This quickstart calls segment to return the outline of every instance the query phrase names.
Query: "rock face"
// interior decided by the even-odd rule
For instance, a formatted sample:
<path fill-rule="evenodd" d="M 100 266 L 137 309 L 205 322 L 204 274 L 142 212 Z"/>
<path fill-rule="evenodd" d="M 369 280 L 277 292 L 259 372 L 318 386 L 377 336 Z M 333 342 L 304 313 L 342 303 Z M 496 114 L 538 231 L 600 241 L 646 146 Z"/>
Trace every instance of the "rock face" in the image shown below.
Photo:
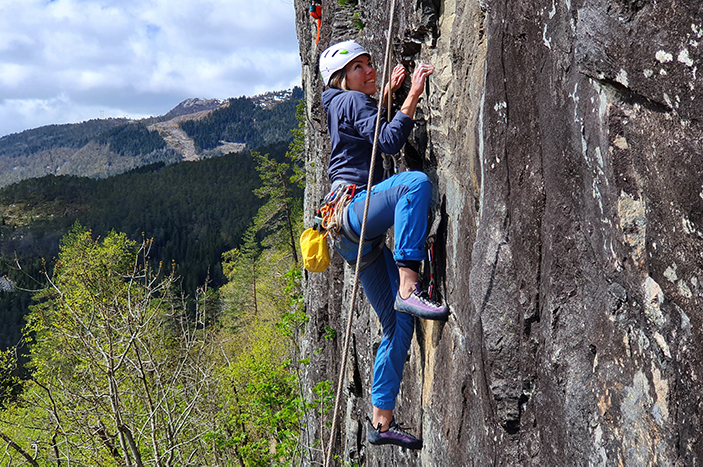
<path fill-rule="evenodd" d="M 435 184 L 434 215 L 438 226 L 435 248 L 440 293 L 453 310 L 447 323 L 418 321 L 396 408 L 397 416 L 425 439 L 422 451 L 370 446 L 366 442 L 374 352 L 380 340 L 380 324 L 362 294 L 357 300 L 335 453 L 343 460 L 371 465 L 628 465 L 700 465 L 703 461 L 703 322 L 703 67 L 703 3 L 677 0 L 523 0 L 510 2 L 443 0 L 396 0 L 392 61 L 412 66 L 419 61 L 431 62 L 436 69 L 416 115 L 416 128 L 404 151 L 404 165 L 426 171 Z M 317 66 L 318 54 L 331 43 L 353 37 L 373 53 L 378 68 L 382 65 L 390 1 L 369 0 L 346 6 L 324 1 L 320 44 L 315 45 L 315 25 L 303 0 L 296 0 L 304 88 L 307 98 L 309 180 L 305 198 L 308 216 L 328 187 L 326 173 L 329 145 L 320 98 L 323 89 Z M 306 304 L 310 318 L 303 352 L 312 356 L 304 384 L 309 388 L 326 379 L 337 385 L 353 271 L 336 258 L 326 273 L 306 276 Z M 311 439 L 317 439 L 330 413 L 308 425 Z M 329 328 L 339 331 L 331 340 Z"/>

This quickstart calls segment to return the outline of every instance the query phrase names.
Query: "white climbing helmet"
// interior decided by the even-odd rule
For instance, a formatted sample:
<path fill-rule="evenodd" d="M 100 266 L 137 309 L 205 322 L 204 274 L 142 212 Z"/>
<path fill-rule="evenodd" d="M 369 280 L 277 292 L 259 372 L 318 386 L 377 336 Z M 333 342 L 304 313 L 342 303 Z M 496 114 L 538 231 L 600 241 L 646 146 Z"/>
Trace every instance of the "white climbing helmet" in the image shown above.
<path fill-rule="evenodd" d="M 331 76 L 337 71 L 344 68 L 347 64 L 360 55 L 366 54 L 370 55 L 366 50 L 353 40 L 348 40 L 331 46 L 321 53 L 319 64 L 320 71 L 326 87 L 329 83 Z"/>

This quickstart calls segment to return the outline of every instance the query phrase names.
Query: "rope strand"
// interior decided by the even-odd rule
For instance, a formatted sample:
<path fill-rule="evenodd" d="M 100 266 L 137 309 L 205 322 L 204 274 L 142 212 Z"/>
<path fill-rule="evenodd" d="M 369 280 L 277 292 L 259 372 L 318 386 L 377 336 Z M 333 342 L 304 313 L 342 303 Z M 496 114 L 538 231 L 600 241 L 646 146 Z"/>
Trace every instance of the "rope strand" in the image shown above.
<path fill-rule="evenodd" d="M 365 237 L 373 176 L 378 148 L 378 137 L 380 129 L 382 105 L 383 98 L 378 99 L 378 108 L 372 153 L 370 164 L 363 218 L 361 229 L 356 265 L 349 310 L 349 314 L 346 328 L 343 352 L 338 381 L 328 449 L 324 465 L 329 467 L 331 461 L 340 401 L 347 361 L 353 315 L 354 304 L 358 287 L 358 280 L 360 272 L 361 259 L 363 255 L 363 245 Z M 389 25 L 387 33 L 387 39 L 381 88 L 382 94 L 386 83 L 390 83 L 390 58 L 391 52 L 390 48 L 394 15 L 395 0 L 391 0 Z"/>

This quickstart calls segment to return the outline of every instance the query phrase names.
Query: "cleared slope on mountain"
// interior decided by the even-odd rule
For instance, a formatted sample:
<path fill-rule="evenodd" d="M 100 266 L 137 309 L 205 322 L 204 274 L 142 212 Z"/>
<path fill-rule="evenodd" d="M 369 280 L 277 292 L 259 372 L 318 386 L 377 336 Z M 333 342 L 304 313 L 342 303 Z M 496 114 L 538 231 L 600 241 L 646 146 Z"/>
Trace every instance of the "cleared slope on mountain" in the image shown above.
<path fill-rule="evenodd" d="M 298 87 L 296 91 L 281 91 L 268 93 L 250 98 L 244 97 L 235 100 L 223 101 L 215 99 L 187 99 L 163 116 L 134 121 L 126 119 L 98 119 L 76 124 L 52 125 L 30 130 L 0 138 L 0 188 L 22 180 L 50 175 L 72 175 L 99 178 L 120 174 L 144 165 L 160 162 L 167 164 L 216 156 L 278 142 L 290 140 L 290 129 L 296 126 L 295 107 L 303 94 Z M 228 110 L 232 101 L 238 102 L 241 111 L 233 112 Z M 183 128 L 194 133 L 189 135 Z"/>

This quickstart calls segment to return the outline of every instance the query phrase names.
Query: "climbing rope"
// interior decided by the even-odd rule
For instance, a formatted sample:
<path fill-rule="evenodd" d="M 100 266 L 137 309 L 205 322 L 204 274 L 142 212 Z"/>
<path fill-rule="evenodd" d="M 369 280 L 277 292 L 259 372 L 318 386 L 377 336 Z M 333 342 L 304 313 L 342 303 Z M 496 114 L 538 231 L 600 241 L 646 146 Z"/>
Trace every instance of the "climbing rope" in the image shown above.
<path fill-rule="evenodd" d="M 383 153 L 383 157 L 384 179 L 389 177 L 397 173 L 397 161 L 395 156 Z M 387 121 L 390 122 L 392 118 L 392 102 L 393 98 L 391 89 L 390 76 L 389 77 L 389 89 L 387 103 Z"/>
<path fill-rule="evenodd" d="M 363 218 L 361 229 L 354 277 L 350 301 L 349 314 L 346 328 L 342 359 L 338 381 L 328 448 L 324 466 L 329 467 L 331 461 L 340 401 L 347 361 L 353 315 L 353 311 L 358 285 L 363 247 L 366 230 L 375 163 L 378 147 L 378 137 L 380 128 L 383 99 L 378 100 L 378 108 L 372 153 L 369 170 Z M 390 48 L 394 15 L 395 0 L 391 0 L 390 15 L 382 79 L 380 88 L 382 94 L 386 82 L 390 83 L 390 66 L 391 52 Z"/>

